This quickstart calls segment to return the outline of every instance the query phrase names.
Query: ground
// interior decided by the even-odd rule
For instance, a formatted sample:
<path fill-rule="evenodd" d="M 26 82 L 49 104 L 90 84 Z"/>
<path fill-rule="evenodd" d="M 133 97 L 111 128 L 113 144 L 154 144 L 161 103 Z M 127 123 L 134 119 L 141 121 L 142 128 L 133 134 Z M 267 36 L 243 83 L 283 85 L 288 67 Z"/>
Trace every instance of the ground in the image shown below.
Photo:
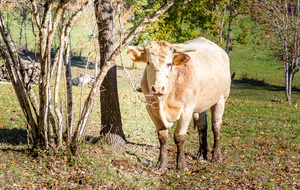
<path fill-rule="evenodd" d="M 125 153 L 119 155 L 108 151 L 104 143 L 97 140 L 100 129 L 100 109 L 97 100 L 93 113 L 86 139 L 79 149 L 79 154 L 73 158 L 67 149 L 56 152 L 48 151 L 40 151 L 37 156 L 28 150 L 26 124 L 22 113 L 10 84 L 0 84 L 1 93 L 0 98 L 0 188 L 5 189 L 133 189 L 299 189 L 300 153 L 299 104 L 294 104 L 270 101 L 285 91 L 281 87 L 260 81 L 237 78 L 233 81 L 231 94 L 227 102 L 222 128 L 221 147 L 223 158 L 220 163 L 212 163 L 210 153 L 208 161 L 195 159 L 198 149 L 198 138 L 196 129 L 191 125 L 188 134 L 185 148 L 189 171 L 185 172 L 175 170 L 175 163 L 176 150 L 172 135 L 174 127 L 169 132 L 168 152 L 169 160 L 168 169 L 164 172 L 157 171 L 155 166 L 158 158 L 159 144 L 154 126 L 145 110 L 145 106 L 139 97 L 143 97 L 141 93 L 136 94 L 132 88 L 127 75 L 122 66 L 118 65 L 119 96 L 121 108 L 123 127 L 127 142 Z M 137 69 L 130 69 L 131 63 L 127 63 L 126 68 L 134 85 L 139 82 L 143 72 L 144 64 L 139 64 Z M 74 85 L 73 89 L 75 106 L 75 124 L 78 116 L 81 88 Z M 73 77 L 84 71 L 84 65 L 75 64 L 73 68 Z M 210 128 L 208 134 L 209 149 L 211 152 L 213 138 Z M 86 86 L 83 90 L 85 98 L 90 89 Z M 296 88 L 294 96 L 300 98 L 300 93 Z M 88 74 L 92 75 L 94 71 L 88 68 Z M 208 120 L 211 115 L 208 111 Z"/>

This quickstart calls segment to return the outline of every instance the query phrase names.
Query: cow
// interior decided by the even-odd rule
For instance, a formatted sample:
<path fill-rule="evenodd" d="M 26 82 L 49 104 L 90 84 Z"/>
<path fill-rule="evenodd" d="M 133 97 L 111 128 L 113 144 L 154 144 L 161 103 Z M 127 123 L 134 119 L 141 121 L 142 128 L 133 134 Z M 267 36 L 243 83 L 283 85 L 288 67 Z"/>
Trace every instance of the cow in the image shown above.
<path fill-rule="evenodd" d="M 208 151 L 207 142 L 207 128 L 206 115 L 205 111 L 210 108 L 211 112 L 212 129 L 214 136 L 214 144 L 212 154 L 212 162 L 220 161 L 221 157 L 220 148 L 220 134 L 226 99 L 229 97 L 231 81 L 229 58 L 225 51 L 217 45 L 204 37 L 202 37 L 179 44 L 174 44 L 164 41 L 153 41 L 144 46 L 131 47 L 126 53 L 133 61 L 146 63 L 146 65 L 141 82 L 141 86 L 146 102 L 146 108 L 149 115 L 155 125 L 160 145 L 160 152 L 157 166 L 159 170 L 166 170 L 168 161 L 167 150 L 168 129 L 172 127 L 174 122 L 177 121 L 177 125 L 174 134 L 174 140 L 177 147 L 177 169 L 182 170 L 188 170 L 184 153 L 184 144 L 190 122 L 193 116 L 199 135 L 199 149 L 198 156 L 206 160 Z"/>

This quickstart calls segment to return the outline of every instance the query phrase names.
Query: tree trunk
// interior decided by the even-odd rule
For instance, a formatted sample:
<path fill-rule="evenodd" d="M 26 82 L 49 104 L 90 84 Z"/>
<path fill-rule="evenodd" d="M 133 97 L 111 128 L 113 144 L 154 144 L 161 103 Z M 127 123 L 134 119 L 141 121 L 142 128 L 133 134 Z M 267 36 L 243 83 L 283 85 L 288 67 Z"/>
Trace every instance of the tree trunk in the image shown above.
<path fill-rule="evenodd" d="M 27 14 L 27 10 L 28 9 L 24 8 L 20 10 L 20 24 L 19 43 L 21 46 L 22 42 L 23 27 L 25 31 L 24 32 L 25 36 L 24 34 L 25 38 L 25 47 L 27 51 L 26 36 L 26 26 L 27 16 L 28 12 Z"/>
<path fill-rule="evenodd" d="M 72 82 L 71 63 L 71 43 L 70 36 L 69 36 L 66 43 L 67 43 L 66 46 L 67 46 L 65 52 L 65 68 L 66 66 L 65 75 L 67 92 L 66 94 L 67 112 L 67 129 L 65 133 L 68 138 L 67 140 L 67 144 L 70 144 L 71 140 L 71 136 L 73 132 L 73 126 L 72 128 L 73 122 L 73 101 L 72 86 Z"/>
<path fill-rule="evenodd" d="M 102 129 L 100 133 L 104 138 L 106 142 L 110 145 L 112 149 L 118 152 L 123 152 L 125 147 L 125 136 L 122 129 L 122 125 L 120 109 L 119 104 L 117 84 L 117 74 L 116 65 L 114 65 L 108 72 L 106 76 L 103 81 L 101 88 L 100 100 L 101 106 L 101 123 Z M 115 39 L 114 38 L 113 23 L 114 13 L 113 9 L 109 0 L 95 0 L 95 14 L 96 16 L 99 34 L 98 37 L 100 48 L 100 68 L 102 68 L 114 50 Z"/>
<path fill-rule="evenodd" d="M 10 79 L 12 83 L 20 105 L 28 123 L 32 131 L 33 138 L 34 142 L 34 145 L 36 145 L 37 130 L 37 125 L 34 118 L 34 115 L 32 114 L 31 107 L 36 111 L 37 107 L 35 103 L 36 103 L 36 99 L 34 95 L 30 84 L 24 85 L 27 77 L 26 73 L 20 63 L 21 59 L 18 53 L 13 41 L 10 36 L 8 30 L 5 25 L 2 17 L 2 13 L 0 11 L 0 32 L 5 45 L 0 41 L 0 53 L 3 60 L 10 76 Z M 25 92 L 25 88 L 27 91 L 27 93 Z M 28 88 L 24 87 L 27 86 Z"/>
<path fill-rule="evenodd" d="M 292 96 L 291 91 L 292 93 L 292 85 L 294 72 L 288 69 L 287 69 L 285 73 L 285 90 L 286 98 L 287 102 L 292 102 Z"/>
<path fill-rule="evenodd" d="M 132 65 L 132 69 L 137 69 L 137 65 L 136 62 L 133 62 Z"/>
<path fill-rule="evenodd" d="M 20 26 L 19 39 L 19 44 L 21 45 L 22 40 L 22 36 L 23 30 L 22 32 L 23 27 L 23 23 L 24 17 L 22 14 L 22 9 L 20 12 L 20 21 L 21 19 Z"/>
<path fill-rule="evenodd" d="M 234 8 L 230 7 L 230 11 L 229 22 L 228 31 L 227 38 L 226 49 L 226 53 L 229 55 L 230 50 L 231 46 L 232 28 L 233 26 L 233 9 Z"/>

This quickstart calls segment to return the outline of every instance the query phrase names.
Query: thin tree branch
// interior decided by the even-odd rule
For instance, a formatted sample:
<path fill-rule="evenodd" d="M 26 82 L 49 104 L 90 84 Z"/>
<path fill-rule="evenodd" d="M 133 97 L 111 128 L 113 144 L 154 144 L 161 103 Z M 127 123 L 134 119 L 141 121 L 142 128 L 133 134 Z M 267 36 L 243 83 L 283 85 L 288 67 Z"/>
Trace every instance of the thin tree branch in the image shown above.
<path fill-rule="evenodd" d="M 36 23 L 37 26 L 40 31 L 41 31 L 41 27 L 39 18 L 39 14 L 36 2 L 36 0 L 32 0 L 32 1 L 29 0 L 29 1 L 31 4 L 31 12 L 33 13 Z"/>
<path fill-rule="evenodd" d="M 17 95 L 19 102 L 22 108 L 24 114 L 28 122 L 31 126 L 33 130 L 33 135 L 36 136 L 36 126 L 37 126 L 33 118 L 33 117 L 30 106 L 28 101 L 27 96 L 24 90 L 25 88 L 19 69 L 18 62 L 18 60 L 16 60 L 15 56 L 19 57 L 16 51 L 16 49 L 13 50 L 10 48 L 15 47 L 8 33 L 7 29 L 5 25 L 2 17 L 2 13 L 0 11 L 0 27 L 2 39 L 3 39 L 5 43 L 9 53 L 9 55 L 7 55 L 7 54 L 3 48 L 2 42 L 0 45 L 1 55 L 3 57 L 6 67 L 10 73 L 10 77 L 14 86 L 15 91 Z M 11 65 L 11 61 L 12 63 L 14 65 Z"/>
<path fill-rule="evenodd" d="M 146 101 L 144 101 L 144 100 L 137 91 L 131 79 L 130 75 L 127 70 L 123 62 L 123 59 L 122 52 L 120 52 L 120 58 L 121 64 L 125 73 L 126 73 L 126 75 L 131 85 L 131 86 L 135 92 L 136 96 L 138 96 L 138 98 L 139 98 L 141 102 L 146 103 Z M 123 49 L 122 47 L 122 43 L 121 43 L 123 40 L 123 26 L 121 20 L 121 10 L 119 6 L 121 5 L 118 5 L 118 10 L 117 14 L 118 20 L 120 27 L 120 31 L 119 29 L 120 35 L 120 43 L 121 49 Z"/>

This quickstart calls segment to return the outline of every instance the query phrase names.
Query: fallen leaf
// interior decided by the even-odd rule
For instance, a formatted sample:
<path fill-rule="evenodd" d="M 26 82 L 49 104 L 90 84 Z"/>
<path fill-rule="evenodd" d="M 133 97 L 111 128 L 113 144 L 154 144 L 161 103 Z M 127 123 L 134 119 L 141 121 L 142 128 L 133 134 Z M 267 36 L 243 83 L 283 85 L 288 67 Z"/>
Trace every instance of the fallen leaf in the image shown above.
<path fill-rule="evenodd" d="M 283 152 L 285 148 L 282 146 L 281 146 L 278 148 L 278 152 L 281 153 Z"/>
<path fill-rule="evenodd" d="M 59 181 L 57 180 L 56 179 L 55 186 L 57 187 L 59 185 Z"/>

